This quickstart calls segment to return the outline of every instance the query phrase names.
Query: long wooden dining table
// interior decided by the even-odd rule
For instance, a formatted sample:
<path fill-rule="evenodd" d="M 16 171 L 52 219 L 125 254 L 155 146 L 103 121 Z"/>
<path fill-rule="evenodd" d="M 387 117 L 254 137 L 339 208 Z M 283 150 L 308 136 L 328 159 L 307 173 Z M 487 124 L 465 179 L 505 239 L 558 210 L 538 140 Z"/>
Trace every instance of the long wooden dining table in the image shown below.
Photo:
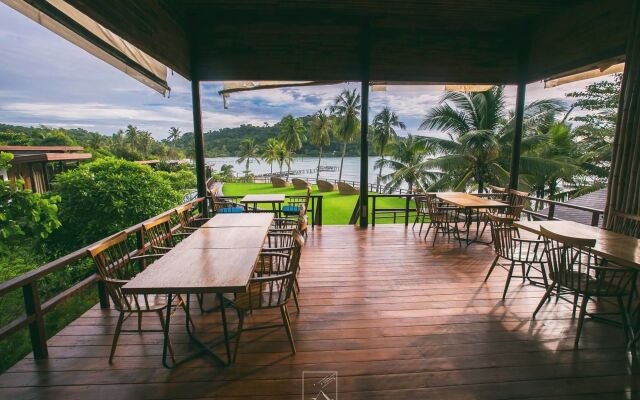
<path fill-rule="evenodd" d="M 203 352 L 207 352 L 224 365 L 230 364 L 231 358 L 228 332 L 223 297 L 225 293 L 246 293 L 257 260 L 274 217 L 273 214 L 248 214 L 235 214 L 217 215 L 140 273 L 122 287 L 123 293 L 129 295 L 152 294 L 167 294 L 167 308 L 164 327 L 163 365 L 169 369 Z M 223 361 L 212 349 L 212 344 L 205 343 L 196 337 L 191 327 L 189 311 L 190 295 L 203 295 L 214 294 L 218 297 L 219 305 L 214 310 L 220 310 L 227 357 L 227 362 Z M 200 346 L 200 350 L 177 363 L 169 365 L 167 358 L 172 301 L 177 295 L 187 295 L 186 328 L 191 340 Z M 219 341 L 214 345 L 223 343 Z"/>
<path fill-rule="evenodd" d="M 485 198 L 468 193 L 454 192 L 440 192 L 436 194 L 436 198 L 449 204 L 464 210 L 465 215 L 466 233 L 466 237 L 465 241 L 467 246 L 474 242 L 488 244 L 492 242 L 485 242 L 480 240 L 480 232 L 481 214 L 478 210 L 501 208 L 506 208 L 510 205 L 499 201 Z M 473 211 L 476 211 L 475 215 L 476 223 L 476 229 L 475 236 L 471 239 L 469 234 L 470 228 L 473 222 Z"/>

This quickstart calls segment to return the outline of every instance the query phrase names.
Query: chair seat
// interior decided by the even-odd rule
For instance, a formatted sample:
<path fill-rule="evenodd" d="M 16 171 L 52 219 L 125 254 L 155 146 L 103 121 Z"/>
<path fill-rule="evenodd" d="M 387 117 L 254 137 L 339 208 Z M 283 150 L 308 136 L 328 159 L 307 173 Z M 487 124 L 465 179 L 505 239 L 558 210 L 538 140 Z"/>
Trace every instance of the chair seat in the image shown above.
<path fill-rule="evenodd" d="M 242 310 L 249 310 L 263 308 L 279 307 L 283 303 L 286 298 L 286 290 L 283 288 L 282 290 L 278 290 L 278 283 L 273 283 L 274 287 L 271 291 L 269 285 L 254 282 L 249 285 L 247 293 L 226 294 L 225 297 L 233 307 Z"/>
<path fill-rule="evenodd" d="M 219 213 L 243 213 L 244 211 L 245 210 L 241 207 L 226 207 L 218 210 L 216 211 Z"/>
<path fill-rule="evenodd" d="M 628 289 L 622 290 L 613 282 L 601 281 L 585 273 L 573 271 L 562 277 L 563 283 L 561 286 L 574 290 L 582 294 L 593 296 L 598 296 L 602 297 L 611 296 L 625 296 L 629 294 L 630 290 Z M 552 281 L 556 281 L 555 273 L 551 272 L 550 277 Z"/>
<path fill-rule="evenodd" d="M 286 206 L 282 207 L 282 212 L 287 215 L 296 215 L 300 213 L 300 206 L 288 205 L 284 205 Z"/>

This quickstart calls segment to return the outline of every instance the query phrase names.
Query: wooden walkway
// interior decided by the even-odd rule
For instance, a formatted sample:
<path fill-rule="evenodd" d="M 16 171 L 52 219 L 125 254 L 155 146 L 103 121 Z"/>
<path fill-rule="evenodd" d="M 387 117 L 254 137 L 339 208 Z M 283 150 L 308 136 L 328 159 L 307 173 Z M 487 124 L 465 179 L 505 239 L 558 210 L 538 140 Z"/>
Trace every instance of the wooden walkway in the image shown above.
<path fill-rule="evenodd" d="M 300 314 L 291 306 L 291 316 L 298 353 L 290 356 L 286 335 L 283 329 L 245 332 L 235 366 L 221 368 L 208 358 L 198 358 L 172 371 L 161 367 L 161 334 L 123 334 L 112 366 L 107 360 L 117 313 L 93 308 L 49 341 L 50 359 L 36 362 L 29 356 L 0 377 L 0 399 L 162 399 L 209 398 L 302 399 L 302 371 L 337 371 L 339 399 L 497 399 L 518 398 L 633 399 L 640 388 L 640 380 L 627 361 L 621 329 L 587 320 L 579 352 L 573 350 L 575 326 L 569 305 L 561 301 L 543 308 L 537 321 L 530 321 L 531 314 L 543 290 L 515 279 L 505 304 L 500 299 L 506 273 L 496 270 L 487 285 L 481 282 L 494 256 L 490 247 L 480 244 L 461 249 L 440 239 L 435 248 L 401 225 L 383 225 L 365 231 L 351 226 L 326 226 L 311 232 L 302 259 Z M 180 317 L 175 317 L 172 329 L 177 354 L 190 350 Z M 198 316 L 199 329 L 220 332 L 219 315 Z M 278 311 L 266 314 L 257 312 L 248 319 L 253 323 L 279 320 Z M 144 320 L 147 327 L 158 327 L 156 318 Z M 232 330 L 237 319 L 231 317 Z"/>

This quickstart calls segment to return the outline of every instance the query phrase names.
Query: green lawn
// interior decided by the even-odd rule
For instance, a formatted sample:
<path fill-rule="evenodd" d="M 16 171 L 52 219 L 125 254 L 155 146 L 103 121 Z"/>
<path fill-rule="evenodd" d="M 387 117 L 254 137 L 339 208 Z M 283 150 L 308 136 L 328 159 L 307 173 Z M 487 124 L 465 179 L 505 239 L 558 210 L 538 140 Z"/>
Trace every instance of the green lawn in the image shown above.
<path fill-rule="evenodd" d="M 312 195 L 323 195 L 323 225 L 333 225 L 348 224 L 358 197 L 357 195 L 341 195 L 337 192 L 321 193 L 314 184 Z M 305 190 L 295 190 L 291 187 L 283 188 L 273 188 L 271 184 L 251 183 L 225 183 L 223 187 L 223 192 L 225 196 L 243 196 L 247 194 L 259 194 L 282 193 L 289 195 L 305 195 Z M 376 208 L 405 208 L 405 200 L 402 198 L 378 198 L 376 202 Z M 393 223 L 392 218 L 383 218 L 379 215 L 376 221 L 377 224 L 384 223 Z M 404 223 L 404 213 L 399 213 L 397 223 Z M 369 200 L 369 210 L 372 210 L 371 199 Z M 412 202 L 410 207 L 415 207 Z"/>

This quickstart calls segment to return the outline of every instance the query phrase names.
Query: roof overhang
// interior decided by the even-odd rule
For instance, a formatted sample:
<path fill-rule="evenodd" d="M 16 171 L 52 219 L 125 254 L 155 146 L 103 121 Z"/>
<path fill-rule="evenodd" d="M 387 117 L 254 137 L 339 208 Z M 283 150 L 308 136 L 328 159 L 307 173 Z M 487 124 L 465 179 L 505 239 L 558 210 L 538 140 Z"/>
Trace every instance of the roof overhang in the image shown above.
<path fill-rule="evenodd" d="M 13 165 L 38 162 L 72 161 L 79 161 L 88 159 L 92 158 L 92 154 L 88 153 L 38 153 L 40 154 L 35 154 L 15 155 L 11 163 Z"/>
<path fill-rule="evenodd" d="M 147 54 L 143 51 L 70 5 L 63 0 L 0 0 L 9 6 L 60 36 L 160 93 L 164 96 L 170 89 L 167 83 L 167 67 Z"/>

